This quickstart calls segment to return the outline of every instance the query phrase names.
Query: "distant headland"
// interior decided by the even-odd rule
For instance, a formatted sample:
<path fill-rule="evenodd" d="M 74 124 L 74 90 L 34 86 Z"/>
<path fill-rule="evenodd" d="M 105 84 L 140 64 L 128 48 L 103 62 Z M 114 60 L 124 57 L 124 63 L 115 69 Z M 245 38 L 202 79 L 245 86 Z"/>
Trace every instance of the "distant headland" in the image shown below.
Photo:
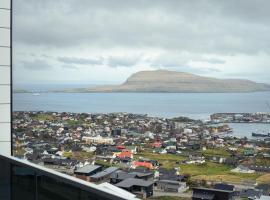
<path fill-rule="evenodd" d="M 156 92 L 173 93 L 212 93 L 245 92 L 270 91 L 270 85 L 262 83 L 257 83 L 249 80 L 235 79 L 220 79 L 201 76 L 196 75 L 189 73 L 172 71 L 164 70 L 158 70 L 154 71 L 142 71 L 132 74 L 123 84 L 119 85 L 109 85 L 84 88 L 68 89 L 54 92 L 68 92 L 72 93 L 79 92 L 84 92 L 88 93 L 95 92 L 101 92 L 105 93 L 114 92 L 146 92 L 152 93 Z"/>
<path fill-rule="evenodd" d="M 189 73 L 183 72 L 172 71 L 164 70 L 157 70 L 153 71 L 142 71 L 132 74 L 123 84 L 117 85 L 107 85 L 91 87 L 81 88 L 69 88 L 60 90 L 46 91 L 49 92 L 74 93 L 111 93 L 115 92 L 128 93 L 172 93 L 236 93 L 249 92 L 270 91 L 270 85 L 263 83 L 257 83 L 249 80 L 239 79 L 221 79 L 209 77 L 201 76 Z M 24 90 L 14 90 L 13 93 L 31 93 L 28 91 Z"/>

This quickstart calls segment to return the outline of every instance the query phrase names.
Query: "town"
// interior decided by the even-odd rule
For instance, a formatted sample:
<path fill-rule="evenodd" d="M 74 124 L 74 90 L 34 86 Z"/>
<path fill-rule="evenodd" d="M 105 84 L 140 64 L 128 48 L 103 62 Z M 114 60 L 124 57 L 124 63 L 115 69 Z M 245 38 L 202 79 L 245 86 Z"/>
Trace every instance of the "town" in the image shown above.
<path fill-rule="evenodd" d="M 215 113 L 210 116 L 211 120 L 211 122 L 222 123 L 261 123 L 270 123 L 270 113 Z"/>
<path fill-rule="evenodd" d="M 216 199 L 263 199 L 270 194 L 270 137 L 248 139 L 236 137 L 231 134 L 232 130 L 225 122 L 242 122 L 251 123 L 259 120 L 270 123 L 270 114 L 213 114 L 210 121 L 193 120 L 186 117 L 180 117 L 169 119 L 148 116 L 139 114 L 125 113 L 102 113 L 34 112 L 13 112 L 13 155 L 69 175 L 97 184 L 109 183 L 132 193 L 140 198 L 159 199 Z"/>

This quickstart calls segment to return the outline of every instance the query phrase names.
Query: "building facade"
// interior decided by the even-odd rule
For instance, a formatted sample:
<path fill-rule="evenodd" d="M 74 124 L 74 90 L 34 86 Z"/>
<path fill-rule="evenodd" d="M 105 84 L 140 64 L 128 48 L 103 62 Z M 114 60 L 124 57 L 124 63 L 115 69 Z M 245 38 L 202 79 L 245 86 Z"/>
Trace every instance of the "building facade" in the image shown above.
<path fill-rule="evenodd" d="M 11 92 L 11 67 L 12 63 L 11 56 L 12 47 L 11 32 L 11 0 L 1 0 L 0 3 L 0 154 L 10 155 L 11 153 L 11 97 L 12 93 Z"/>

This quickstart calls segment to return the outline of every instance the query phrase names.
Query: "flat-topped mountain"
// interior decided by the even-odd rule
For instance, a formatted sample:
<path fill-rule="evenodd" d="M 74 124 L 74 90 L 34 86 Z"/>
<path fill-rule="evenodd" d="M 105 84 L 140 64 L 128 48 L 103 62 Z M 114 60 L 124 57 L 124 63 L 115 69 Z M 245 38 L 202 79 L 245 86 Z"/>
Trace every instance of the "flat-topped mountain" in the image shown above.
<path fill-rule="evenodd" d="M 141 71 L 134 74 L 129 77 L 124 83 L 120 85 L 116 85 L 100 86 L 91 88 L 75 89 L 66 90 L 65 92 L 169 92 L 173 93 L 204 92 L 245 92 L 266 91 L 270 91 L 270 85 L 255 82 L 247 80 L 235 79 L 220 79 L 200 76 L 188 73 L 172 71 L 162 70 L 157 70 L 155 71 Z"/>

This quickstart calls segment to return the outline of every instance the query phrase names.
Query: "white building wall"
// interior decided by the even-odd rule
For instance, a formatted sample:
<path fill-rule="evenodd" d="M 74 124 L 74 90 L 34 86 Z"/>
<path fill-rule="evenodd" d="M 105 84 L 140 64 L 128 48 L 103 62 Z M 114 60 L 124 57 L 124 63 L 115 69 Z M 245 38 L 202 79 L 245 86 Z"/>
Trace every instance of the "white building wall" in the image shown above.
<path fill-rule="evenodd" d="M 0 0 L 0 154 L 4 154 L 9 155 L 11 154 L 11 79 L 10 74 L 11 74 L 10 51 L 10 19 L 11 15 L 10 6 L 10 0 Z"/>

